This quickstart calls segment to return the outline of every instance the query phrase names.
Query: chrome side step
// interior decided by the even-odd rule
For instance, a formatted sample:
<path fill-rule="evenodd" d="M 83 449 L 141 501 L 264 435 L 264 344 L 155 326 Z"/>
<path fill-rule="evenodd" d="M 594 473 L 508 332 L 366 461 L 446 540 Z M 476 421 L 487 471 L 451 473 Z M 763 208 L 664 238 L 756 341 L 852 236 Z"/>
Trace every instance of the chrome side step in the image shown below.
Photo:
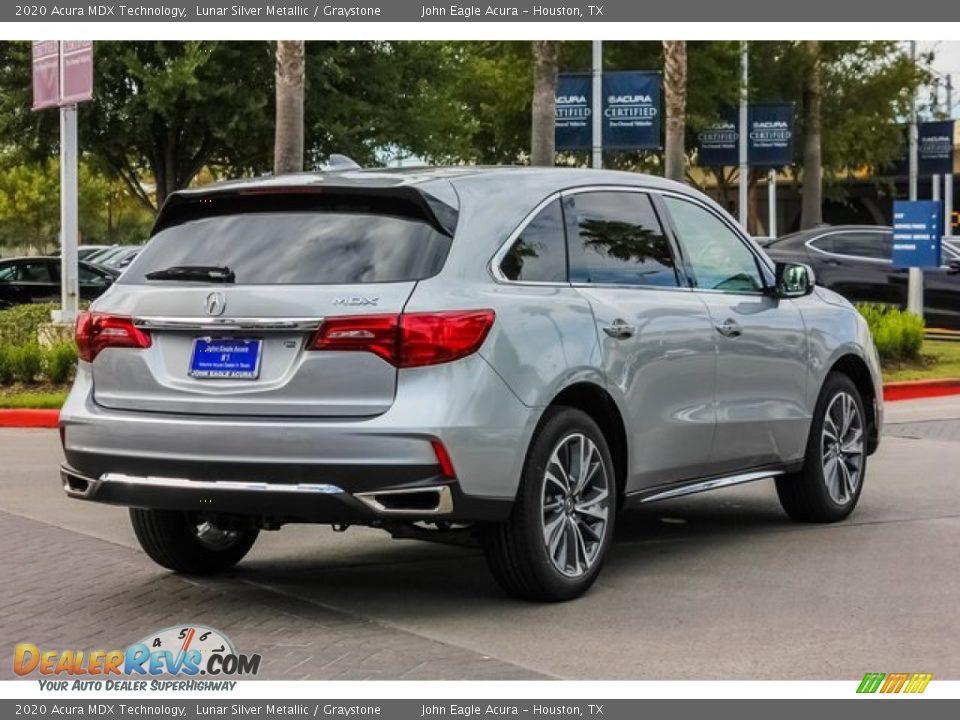
<path fill-rule="evenodd" d="M 762 470 L 708 479 L 664 490 L 643 498 L 640 502 L 645 503 L 689 495 L 711 490 L 778 476 L 785 474 L 784 470 Z"/>

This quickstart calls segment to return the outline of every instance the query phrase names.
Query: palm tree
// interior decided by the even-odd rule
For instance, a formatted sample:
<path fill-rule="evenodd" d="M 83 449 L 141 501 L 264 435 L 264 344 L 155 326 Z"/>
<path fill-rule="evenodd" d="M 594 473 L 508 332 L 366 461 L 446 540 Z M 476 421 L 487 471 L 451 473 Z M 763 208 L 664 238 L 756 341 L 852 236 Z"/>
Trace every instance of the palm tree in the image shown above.
<path fill-rule="evenodd" d="M 278 174 L 303 171 L 304 157 L 304 96 L 305 74 L 305 41 L 278 41 L 276 49 L 275 89 L 276 97 L 274 173 Z"/>
<path fill-rule="evenodd" d="M 534 60 L 534 82 L 532 103 L 531 150 L 531 164 L 535 166 L 553 166 L 555 162 L 555 98 L 557 83 L 559 41 L 534 41 L 532 45 Z"/>
<path fill-rule="evenodd" d="M 666 115 L 664 160 L 666 178 L 683 182 L 685 175 L 685 118 L 687 87 L 687 48 L 686 41 L 663 41 L 664 63 L 664 91 Z"/>
<path fill-rule="evenodd" d="M 822 164 L 821 141 L 822 73 L 819 41 L 805 41 L 802 46 L 806 56 L 802 93 L 804 142 L 803 153 L 803 173 L 801 218 L 800 225 L 801 229 L 814 227 L 822 223 Z"/>

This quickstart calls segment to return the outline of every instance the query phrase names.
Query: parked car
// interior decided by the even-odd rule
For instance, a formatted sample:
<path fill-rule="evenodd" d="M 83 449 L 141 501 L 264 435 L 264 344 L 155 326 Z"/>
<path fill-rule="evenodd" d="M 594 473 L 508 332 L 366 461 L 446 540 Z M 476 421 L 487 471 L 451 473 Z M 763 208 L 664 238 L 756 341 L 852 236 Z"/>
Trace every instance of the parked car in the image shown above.
<path fill-rule="evenodd" d="M 139 253 L 143 246 L 124 246 L 120 251 L 113 253 L 100 263 L 104 266 L 121 270 L 128 266 Z"/>
<path fill-rule="evenodd" d="M 0 308 L 26 303 L 59 301 L 61 297 L 60 258 L 44 256 L 0 260 Z M 79 264 L 79 275 L 80 297 L 84 300 L 93 300 L 100 296 L 113 282 L 119 274 L 116 270 L 96 266 L 82 260 Z"/>
<path fill-rule="evenodd" d="M 765 246 L 764 250 L 775 261 L 808 263 L 814 270 L 817 284 L 835 291 L 853 302 L 877 302 L 907 308 L 908 268 L 894 267 L 892 263 L 893 232 L 890 227 L 874 226 L 829 226 L 799 232 L 784 236 Z M 924 270 L 924 316 L 928 327 L 960 330 L 960 250 L 949 242 L 943 242 L 942 267 Z"/>
<path fill-rule="evenodd" d="M 97 245 L 83 245 L 78 247 L 78 260 L 88 260 L 91 255 L 110 249 L 113 246 Z M 55 253 L 55 256 L 59 256 L 59 253 Z"/>
<path fill-rule="evenodd" d="M 125 251 L 125 246 L 113 245 L 103 249 L 84 258 L 89 262 L 100 265 L 104 265 L 111 258 Z"/>
<path fill-rule="evenodd" d="M 301 522 L 374 526 L 400 537 L 482 545 L 494 577 L 513 595 L 559 601 L 580 595 L 594 582 L 611 546 L 618 508 L 626 501 L 649 502 L 771 477 L 787 514 L 798 521 L 833 522 L 849 516 L 862 492 L 867 460 L 879 443 L 883 407 L 877 355 L 865 322 L 845 299 L 814 284 L 805 264 L 773 264 L 718 205 L 684 185 L 645 175 L 569 169 L 455 168 L 306 174 L 204 187 L 172 194 L 159 213 L 154 236 L 129 268 L 77 323 L 80 368 L 61 415 L 64 490 L 70 497 L 130 507 L 133 529 L 145 553 L 162 566 L 184 573 L 222 572 L 244 557 L 261 531 Z"/>

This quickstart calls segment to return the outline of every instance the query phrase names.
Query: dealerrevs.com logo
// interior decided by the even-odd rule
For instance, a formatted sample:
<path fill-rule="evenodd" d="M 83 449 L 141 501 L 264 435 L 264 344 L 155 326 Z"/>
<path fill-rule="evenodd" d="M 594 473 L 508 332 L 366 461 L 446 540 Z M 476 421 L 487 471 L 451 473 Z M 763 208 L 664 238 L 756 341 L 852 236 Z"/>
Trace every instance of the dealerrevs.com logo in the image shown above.
<path fill-rule="evenodd" d="M 169 627 L 151 634 L 124 649 L 108 650 L 73 650 L 43 649 L 32 643 L 18 643 L 14 650 L 14 671 L 19 676 L 70 677 L 74 682 L 52 680 L 42 683 L 50 689 L 68 689 L 68 685 L 77 689 L 141 689 L 126 687 L 129 683 L 105 679 L 114 676 L 130 677 L 185 676 L 193 678 L 200 676 L 220 678 L 256 675 L 259 671 L 261 655 L 238 653 L 233 644 L 225 635 L 215 629 L 199 625 Z M 91 687 L 92 683 L 81 681 L 79 675 L 96 682 L 103 678 L 112 686 L 107 688 Z"/>

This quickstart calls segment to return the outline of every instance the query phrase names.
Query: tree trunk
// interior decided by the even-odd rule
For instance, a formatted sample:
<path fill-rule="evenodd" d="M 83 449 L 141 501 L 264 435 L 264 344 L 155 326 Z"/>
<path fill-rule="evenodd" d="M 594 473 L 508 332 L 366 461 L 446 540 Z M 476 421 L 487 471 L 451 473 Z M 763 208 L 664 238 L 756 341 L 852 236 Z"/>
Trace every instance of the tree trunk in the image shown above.
<path fill-rule="evenodd" d="M 534 41 L 532 45 L 534 58 L 534 82 L 532 103 L 531 152 L 531 164 L 535 166 L 553 166 L 555 162 L 555 98 L 557 83 L 559 41 Z"/>
<path fill-rule="evenodd" d="M 685 41 L 663 41 L 664 63 L 664 92 L 666 117 L 664 161 L 666 178 L 680 182 L 685 180 L 685 112 L 687 88 L 687 49 Z"/>
<path fill-rule="evenodd" d="M 821 133 L 822 82 L 819 41 L 804 41 L 804 48 L 808 57 L 804 75 L 802 96 L 804 137 L 801 230 L 814 227 L 822 223 L 822 174 Z"/>
<path fill-rule="evenodd" d="M 276 97 L 274 174 L 279 174 L 303 171 L 304 158 L 304 96 L 305 74 L 305 41 L 278 41 L 276 51 L 275 91 Z"/>

